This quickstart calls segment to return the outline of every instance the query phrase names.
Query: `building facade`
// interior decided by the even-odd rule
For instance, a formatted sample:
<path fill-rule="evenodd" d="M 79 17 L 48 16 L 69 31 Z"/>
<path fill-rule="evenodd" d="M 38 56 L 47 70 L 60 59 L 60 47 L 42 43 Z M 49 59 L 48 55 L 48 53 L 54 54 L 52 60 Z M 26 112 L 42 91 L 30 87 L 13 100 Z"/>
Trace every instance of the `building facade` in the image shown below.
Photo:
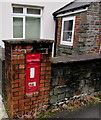
<path fill-rule="evenodd" d="M 90 53 L 99 53 L 100 49 L 101 37 L 101 12 L 100 14 L 101 8 L 101 3 L 99 0 L 98 2 L 94 0 L 89 0 L 86 2 L 80 2 L 80 0 L 75 0 L 75 1 L 70 3 L 53 13 L 53 15 L 56 21 L 56 39 L 55 43 L 56 56 L 71 55 L 92 54 Z"/>
<path fill-rule="evenodd" d="M 7 39 L 27 39 L 37 38 L 46 39 L 50 39 L 54 40 L 55 26 L 55 22 L 53 19 L 52 13 L 58 9 L 63 6 L 68 2 L 70 2 L 69 0 L 65 2 L 57 2 L 47 1 L 47 2 L 43 0 L 44 1 L 36 0 L 38 1 L 34 0 L 4 0 L 0 2 L 0 15 L 2 16 L 0 19 L 0 27 L 1 25 L 0 32 L 0 46 L 4 47 L 2 40 Z"/>

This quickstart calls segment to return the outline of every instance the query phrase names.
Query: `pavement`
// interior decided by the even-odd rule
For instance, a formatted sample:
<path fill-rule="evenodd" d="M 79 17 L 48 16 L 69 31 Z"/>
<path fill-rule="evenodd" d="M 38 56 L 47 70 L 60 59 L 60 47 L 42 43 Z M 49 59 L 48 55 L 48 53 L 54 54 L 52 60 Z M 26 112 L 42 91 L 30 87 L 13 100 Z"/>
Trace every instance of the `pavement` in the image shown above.
<path fill-rule="evenodd" d="M 84 107 L 83 107 L 77 110 L 69 112 L 69 111 L 64 110 L 57 113 L 50 118 L 53 118 L 57 120 L 57 119 L 61 120 L 59 119 L 63 120 L 61 119 L 66 120 L 101 120 L 101 103 L 97 104 L 91 105 Z"/>
<path fill-rule="evenodd" d="M 4 119 L 9 117 L 8 116 L 4 107 L 4 105 L 2 101 L 2 61 L 0 59 L 0 120 L 2 120 L 4 117 Z"/>

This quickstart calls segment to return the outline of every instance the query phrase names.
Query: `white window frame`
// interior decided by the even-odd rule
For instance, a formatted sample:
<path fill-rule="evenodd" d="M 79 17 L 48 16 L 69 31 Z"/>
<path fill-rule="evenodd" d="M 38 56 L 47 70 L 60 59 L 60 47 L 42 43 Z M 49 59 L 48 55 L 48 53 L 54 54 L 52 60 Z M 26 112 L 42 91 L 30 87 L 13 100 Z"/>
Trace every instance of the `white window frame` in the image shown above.
<path fill-rule="evenodd" d="M 66 17 L 62 19 L 62 27 L 61 36 L 61 40 L 60 44 L 64 45 L 73 46 L 74 33 L 75 25 L 75 16 L 70 16 L 72 17 Z M 64 23 L 66 21 L 70 21 L 68 20 L 73 20 L 73 25 L 72 34 L 72 38 L 70 42 L 68 41 L 63 41 L 63 35 Z"/>
<path fill-rule="evenodd" d="M 12 29 L 13 27 L 13 20 L 14 16 L 16 19 L 16 17 L 21 18 L 23 18 L 23 37 L 21 38 L 14 38 L 13 35 L 13 28 L 12 31 L 12 38 L 15 39 L 25 39 L 25 17 L 31 17 L 36 18 L 40 18 L 40 36 L 39 36 L 41 39 L 41 31 L 42 33 L 41 29 L 42 23 L 41 25 L 42 21 L 42 8 L 31 7 L 21 6 L 14 6 L 13 4 L 12 9 Z M 41 11 L 39 15 L 37 14 L 38 15 L 34 14 L 27 14 L 27 8 L 37 9 L 41 9 L 39 10 Z M 13 9 L 14 7 L 19 8 L 23 8 L 23 13 L 13 13 Z"/>

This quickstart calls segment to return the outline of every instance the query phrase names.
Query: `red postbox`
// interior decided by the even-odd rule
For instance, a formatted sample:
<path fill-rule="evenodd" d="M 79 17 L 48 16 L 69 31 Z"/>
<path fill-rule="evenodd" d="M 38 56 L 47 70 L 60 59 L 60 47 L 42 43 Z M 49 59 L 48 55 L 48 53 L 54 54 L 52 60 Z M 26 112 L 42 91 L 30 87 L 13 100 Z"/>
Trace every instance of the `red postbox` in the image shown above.
<path fill-rule="evenodd" d="M 26 54 L 26 94 L 28 94 L 36 92 L 40 91 L 39 90 L 39 86 L 40 72 L 40 60 L 41 56 L 40 53 L 28 53 L 30 54 Z"/>

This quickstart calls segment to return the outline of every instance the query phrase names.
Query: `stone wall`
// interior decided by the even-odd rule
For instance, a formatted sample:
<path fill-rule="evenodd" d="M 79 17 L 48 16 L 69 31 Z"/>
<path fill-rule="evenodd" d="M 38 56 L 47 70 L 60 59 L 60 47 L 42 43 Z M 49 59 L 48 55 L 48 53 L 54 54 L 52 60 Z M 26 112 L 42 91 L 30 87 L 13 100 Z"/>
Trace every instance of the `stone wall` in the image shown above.
<path fill-rule="evenodd" d="M 100 11 L 101 7 L 99 6 L 101 6 L 99 2 L 93 2 L 95 3 L 91 3 L 90 6 L 89 6 L 87 11 L 79 13 L 73 15 L 71 16 L 76 16 L 74 35 L 73 46 L 64 45 L 60 44 L 61 39 L 61 35 L 62 19 L 64 17 L 58 18 L 56 19 L 58 19 L 57 32 L 57 41 L 56 45 L 57 47 L 56 52 L 56 56 L 71 55 L 79 55 L 86 54 L 97 53 L 99 52 L 100 44 L 100 39 L 101 29 L 100 25 L 101 27 L 101 21 L 100 23 L 101 16 Z"/>
<path fill-rule="evenodd" d="M 49 97 L 50 84 L 51 72 L 51 57 L 52 45 L 52 41 L 46 40 L 9 40 L 7 41 L 5 40 L 5 80 L 3 84 L 4 85 L 6 85 L 2 87 L 6 89 L 3 92 L 6 102 L 6 106 L 9 112 L 11 118 L 13 118 L 17 116 L 24 116 L 25 114 L 37 112 L 39 108 L 44 106 L 45 104 L 46 106 L 48 105 Z M 37 92 L 33 92 L 33 94 L 26 94 L 26 61 L 26 56 L 25 58 L 26 53 L 41 53 L 40 70 L 41 68 L 40 72 L 39 91 Z"/>
<path fill-rule="evenodd" d="M 55 104 L 61 102 L 65 100 L 65 98 L 70 98 L 74 96 L 77 96 L 83 94 L 92 94 L 101 90 L 101 55 L 97 54 L 93 54 L 95 55 L 90 55 L 72 56 L 67 58 L 65 57 L 59 57 L 53 58 L 52 69 L 51 89 L 50 94 L 50 102 L 51 104 Z"/>

